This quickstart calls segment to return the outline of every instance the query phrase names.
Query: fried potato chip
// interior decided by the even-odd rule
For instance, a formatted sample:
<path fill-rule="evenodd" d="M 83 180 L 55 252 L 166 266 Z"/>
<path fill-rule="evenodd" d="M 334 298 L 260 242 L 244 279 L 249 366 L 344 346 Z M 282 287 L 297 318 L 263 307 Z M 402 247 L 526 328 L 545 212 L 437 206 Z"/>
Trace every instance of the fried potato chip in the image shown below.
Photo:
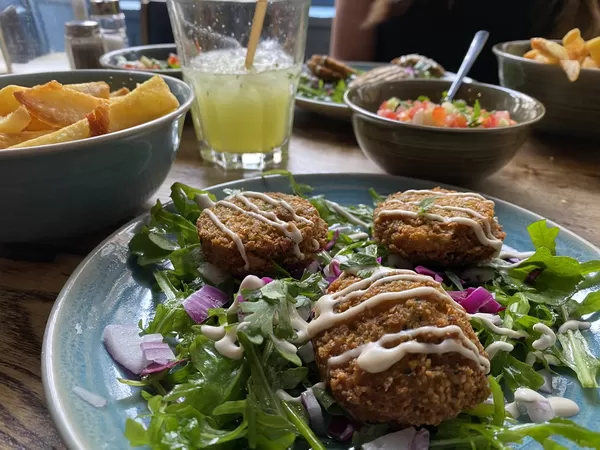
<path fill-rule="evenodd" d="M 587 56 L 581 64 L 582 69 L 583 68 L 590 69 L 596 69 L 600 68 L 600 66 L 589 56 Z"/>
<path fill-rule="evenodd" d="M 565 72 L 569 80 L 572 82 L 577 80 L 579 76 L 581 67 L 579 61 L 575 60 L 560 60 L 560 64 L 562 68 Z"/>
<path fill-rule="evenodd" d="M 559 60 L 565 60 L 570 59 L 567 50 L 561 45 L 555 42 L 542 38 L 531 38 L 531 47 L 536 50 L 548 57 L 553 58 Z"/>
<path fill-rule="evenodd" d="M 16 133 L 0 133 L 0 149 L 2 149 L 16 145 L 36 138 L 42 136 L 51 132 L 51 130 L 43 130 L 41 131 L 24 131 Z"/>
<path fill-rule="evenodd" d="M 586 44 L 585 44 L 590 56 L 599 67 L 600 65 L 600 36 L 592 39 L 586 42 Z"/>
<path fill-rule="evenodd" d="M 566 46 L 572 44 L 572 43 L 581 39 L 581 33 L 579 28 L 575 28 L 566 33 L 562 40 L 564 46 Z"/>
<path fill-rule="evenodd" d="M 548 55 L 540 52 L 538 51 L 534 58 L 535 61 L 545 64 L 555 65 L 558 64 L 559 60 Z"/>
<path fill-rule="evenodd" d="M 52 126 L 59 127 L 65 127 L 85 118 L 86 115 L 106 100 L 101 99 L 70 89 L 55 81 L 50 82 L 30 89 L 15 92 L 14 95 L 18 102 L 26 107 L 29 113 L 41 121 Z"/>
<path fill-rule="evenodd" d="M 534 49 L 532 49 L 525 53 L 523 56 L 528 59 L 534 59 L 534 61 L 539 54 L 539 51 Z"/>
<path fill-rule="evenodd" d="M 32 116 L 31 121 L 24 131 L 52 131 L 57 129 L 57 128 L 43 122 Z"/>
<path fill-rule="evenodd" d="M 21 106 L 14 111 L 8 115 L 0 118 L 0 133 L 17 133 L 23 131 L 30 122 L 31 121 L 31 117 L 25 107 Z"/>
<path fill-rule="evenodd" d="M 90 130 L 88 120 L 85 118 L 71 125 L 52 132 L 30 140 L 14 145 L 8 148 L 20 148 L 46 145 L 69 142 L 84 139 L 90 137 Z"/>
<path fill-rule="evenodd" d="M 76 84 L 68 84 L 64 87 L 93 96 L 99 98 L 108 99 L 110 95 L 110 87 L 107 82 L 100 81 L 102 82 L 92 82 Z"/>
<path fill-rule="evenodd" d="M 177 98 L 172 94 L 168 86 L 160 76 L 155 76 L 145 82 L 128 94 L 124 96 L 118 101 L 113 103 L 100 105 L 91 113 L 87 115 L 89 122 L 91 135 L 95 136 L 125 129 L 159 118 L 177 109 L 179 105 Z"/>
<path fill-rule="evenodd" d="M 123 87 L 118 90 L 110 92 L 110 97 L 113 98 L 120 97 L 130 93 L 130 91 L 127 87 Z"/>
<path fill-rule="evenodd" d="M 27 90 L 28 88 L 23 87 L 15 85 L 8 85 L 0 90 L 0 116 L 5 116 L 18 109 L 21 105 L 16 99 L 13 94 L 16 92 Z"/>

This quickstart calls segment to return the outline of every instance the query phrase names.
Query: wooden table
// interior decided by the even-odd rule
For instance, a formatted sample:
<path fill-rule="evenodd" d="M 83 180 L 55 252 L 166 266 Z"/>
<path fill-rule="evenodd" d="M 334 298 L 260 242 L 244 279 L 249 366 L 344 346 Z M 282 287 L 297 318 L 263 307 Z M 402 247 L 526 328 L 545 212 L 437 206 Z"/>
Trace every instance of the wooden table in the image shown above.
<path fill-rule="evenodd" d="M 35 449 L 64 448 L 52 423 L 45 405 L 41 381 L 40 355 L 45 324 L 57 294 L 81 260 L 105 237 L 118 228 L 115 226 L 100 233 L 63 242 L 50 242 L 43 245 L 0 245 L 0 449 Z M 564 140 L 534 138 L 507 167 L 487 180 L 467 186 L 532 210 L 569 228 L 594 244 L 600 245 L 600 153 L 594 145 Z M 381 173 L 379 169 L 362 155 L 356 144 L 349 124 L 329 122 L 298 111 L 287 168 L 295 173 L 358 172 Z M 201 162 L 196 146 L 193 130 L 188 126 L 184 132 L 183 144 L 173 168 L 166 181 L 150 204 L 157 198 L 167 199 L 170 186 L 175 180 L 202 187 L 241 177 L 236 173 L 226 173 Z"/>

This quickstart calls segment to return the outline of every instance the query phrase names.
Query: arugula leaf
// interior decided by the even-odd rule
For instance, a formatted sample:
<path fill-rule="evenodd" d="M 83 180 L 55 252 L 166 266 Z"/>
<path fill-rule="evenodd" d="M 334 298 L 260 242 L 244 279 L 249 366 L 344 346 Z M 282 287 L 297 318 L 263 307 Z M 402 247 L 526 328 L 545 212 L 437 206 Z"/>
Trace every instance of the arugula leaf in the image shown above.
<path fill-rule="evenodd" d="M 179 214 L 180 214 L 189 221 L 195 224 L 201 212 L 201 210 L 195 198 L 200 195 L 207 195 L 212 201 L 216 201 L 215 195 L 204 190 L 194 188 L 184 184 L 176 182 L 171 187 L 171 198 Z"/>
<path fill-rule="evenodd" d="M 454 286 L 459 290 L 464 290 L 463 286 L 459 277 L 453 272 L 449 271 L 445 271 L 446 276 L 447 276 Z"/>
<path fill-rule="evenodd" d="M 171 334 L 184 334 L 190 331 L 193 325 L 195 324 L 188 314 L 181 306 L 177 307 L 169 308 L 163 304 L 159 304 L 156 309 L 156 311 L 153 319 L 144 330 L 143 334 L 151 334 L 158 333 L 163 335 L 163 336 Z"/>
<path fill-rule="evenodd" d="M 571 298 L 565 305 L 566 312 L 569 318 L 574 318 L 579 319 L 583 316 L 594 313 L 600 311 L 600 291 L 596 291 L 588 294 L 581 303 Z"/>
<path fill-rule="evenodd" d="M 292 190 L 294 194 L 303 198 L 304 198 L 313 191 L 313 188 L 309 185 L 297 183 L 293 175 L 290 171 L 284 170 L 271 170 L 262 173 L 261 176 L 263 177 L 273 175 L 279 175 L 288 177 Z"/>
<path fill-rule="evenodd" d="M 379 253 L 379 247 L 375 244 L 370 244 L 364 247 L 359 247 L 355 253 L 343 253 L 341 252 L 336 255 L 336 259 L 340 260 L 340 269 L 344 270 L 356 267 L 367 267 L 380 265 L 377 261 Z"/>
<path fill-rule="evenodd" d="M 555 240 L 560 231 L 558 227 L 548 227 L 546 219 L 532 223 L 527 228 L 527 229 L 531 239 L 536 249 L 543 247 L 547 248 L 551 253 L 552 255 L 556 255 L 556 245 Z"/>
<path fill-rule="evenodd" d="M 167 250 L 161 247 L 152 239 L 150 239 L 150 230 L 146 227 L 145 227 L 133 237 L 129 243 L 129 249 L 131 253 L 137 256 L 137 263 L 141 266 L 146 266 L 163 262 L 167 259 L 171 252 L 171 250 Z"/>
<path fill-rule="evenodd" d="M 386 197 L 383 196 L 376 192 L 373 188 L 369 188 L 368 191 L 373 200 L 374 204 L 376 205 L 385 201 Z"/>
<path fill-rule="evenodd" d="M 494 413 L 492 417 L 492 424 L 500 426 L 504 423 L 506 415 L 505 412 L 505 408 L 504 395 L 500 386 L 496 379 L 492 376 L 488 376 L 489 385 L 492 393 L 494 408 Z"/>
<path fill-rule="evenodd" d="M 591 261 L 587 261 L 580 264 L 581 273 L 582 275 L 586 275 L 591 273 L 600 272 L 600 260 L 589 260 Z"/>
<path fill-rule="evenodd" d="M 539 389 L 544 383 L 543 377 L 536 372 L 532 367 L 516 358 L 508 353 L 500 352 L 492 359 L 492 373 L 497 373 L 502 374 L 502 378 L 509 389 L 513 391 L 520 387 L 527 387 L 534 390 Z"/>
<path fill-rule="evenodd" d="M 427 197 L 423 199 L 417 204 L 418 208 L 418 210 L 417 214 L 420 216 L 424 215 L 435 203 L 435 201 L 440 197 L 436 196 L 430 196 L 432 197 Z"/>
<path fill-rule="evenodd" d="M 474 104 L 473 109 L 471 120 L 468 124 L 468 127 L 472 128 L 473 127 L 477 127 L 480 125 L 479 120 L 481 116 L 481 106 L 478 99 L 476 99 Z"/>
<path fill-rule="evenodd" d="M 559 355 L 561 361 L 575 372 L 583 388 L 596 388 L 600 387 L 597 381 L 598 375 L 600 372 L 600 360 L 593 355 L 590 350 L 587 342 L 579 330 L 569 330 L 565 333 L 556 335 L 561 345 L 561 351 Z"/>
<path fill-rule="evenodd" d="M 199 238 L 195 223 L 178 214 L 170 212 L 164 208 L 159 200 L 151 210 L 149 228 L 158 230 L 167 235 L 173 235 L 176 239 L 180 246 L 199 243 Z"/>
<path fill-rule="evenodd" d="M 150 441 L 147 434 L 147 431 L 142 424 L 133 419 L 127 418 L 125 426 L 125 435 L 128 440 L 133 447 L 142 446 L 150 444 Z"/>

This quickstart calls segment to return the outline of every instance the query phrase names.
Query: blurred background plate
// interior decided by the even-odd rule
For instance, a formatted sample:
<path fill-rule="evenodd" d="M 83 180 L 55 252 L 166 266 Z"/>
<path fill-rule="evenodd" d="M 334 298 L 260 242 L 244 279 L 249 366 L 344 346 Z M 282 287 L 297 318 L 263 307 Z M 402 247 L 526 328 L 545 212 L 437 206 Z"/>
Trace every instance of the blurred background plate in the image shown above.
<path fill-rule="evenodd" d="M 124 435 L 125 421 L 145 411 L 145 404 L 140 395 L 140 389 L 119 383 L 116 378 L 127 376 L 111 359 L 102 343 L 102 331 L 107 324 L 134 324 L 141 320 L 145 323 L 153 316 L 156 303 L 162 301 L 162 296 L 152 291 L 151 274 L 140 269 L 130 257 L 127 244 L 149 218 L 145 214 L 126 225 L 103 242 L 79 265 L 56 300 L 46 328 L 42 353 L 42 377 L 47 404 L 53 420 L 68 448 L 73 450 L 126 449 L 131 448 Z M 428 189 L 438 184 L 420 180 L 380 175 L 352 174 L 296 175 L 296 181 L 314 186 L 316 194 L 324 194 L 330 199 L 344 205 L 373 202 L 367 189 L 372 188 L 384 195 L 411 188 Z M 500 200 L 495 200 L 497 216 L 507 234 L 506 244 L 523 251 L 532 249 L 526 226 L 542 217 L 522 208 Z M 554 377 L 555 395 L 576 400 L 582 410 L 574 419 L 578 424 L 600 431 L 600 408 L 594 395 L 585 395 L 577 380 L 570 375 Z M 208 188 L 221 199 L 225 196 L 224 189 L 240 189 L 265 192 L 272 191 L 290 192 L 288 179 L 283 177 L 271 177 L 236 181 Z M 600 250 L 563 227 L 557 239 L 557 253 L 585 260 L 600 258 Z M 96 393 L 109 400 L 106 408 L 95 408 L 72 392 L 75 385 Z M 600 321 L 595 321 L 589 334 L 591 350 L 597 354 L 600 350 Z M 515 448 L 532 450 L 540 447 L 533 444 L 526 444 Z M 328 446 L 330 450 L 346 449 L 352 444 Z"/>
<path fill-rule="evenodd" d="M 344 119 L 348 119 L 352 116 L 352 112 L 345 103 L 337 103 L 329 101 L 325 101 L 308 98 L 297 94 L 295 103 L 297 107 L 312 112 L 333 118 Z M 347 64 L 356 69 L 365 72 L 378 67 L 389 65 L 389 63 L 361 62 L 349 62 Z M 452 72 L 446 72 L 444 77 L 440 78 L 446 80 L 453 80 L 456 74 Z M 468 83 L 474 81 L 470 78 L 466 76 L 464 82 Z"/>
<path fill-rule="evenodd" d="M 143 56 L 151 59 L 155 59 L 163 61 L 167 61 L 169 54 L 177 54 L 177 49 L 175 44 L 157 44 L 141 46 L 130 47 L 117 50 L 104 54 L 100 59 L 100 63 L 102 67 L 118 70 L 132 70 L 118 66 L 118 57 L 122 56 L 129 61 L 137 61 Z M 160 74 L 173 76 L 182 80 L 182 69 L 133 69 L 136 70 L 143 70 L 155 74 Z"/>

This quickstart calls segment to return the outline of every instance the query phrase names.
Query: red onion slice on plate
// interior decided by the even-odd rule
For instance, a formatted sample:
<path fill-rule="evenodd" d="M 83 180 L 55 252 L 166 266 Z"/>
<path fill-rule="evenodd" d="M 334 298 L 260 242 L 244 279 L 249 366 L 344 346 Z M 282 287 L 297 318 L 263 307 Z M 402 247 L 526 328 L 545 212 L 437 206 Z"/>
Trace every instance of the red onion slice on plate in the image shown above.
<path fill-rule="evenodd" d="M 228 302 L 228 296 L 223 291 L 211 286 L 205 285 L 199 290 L 191 294 L 183 303 L 183 307 L 190 317 L 197 323 L 202 323 L 208 318 L 208 310 L 210 309 L 223 307 Z"/>

